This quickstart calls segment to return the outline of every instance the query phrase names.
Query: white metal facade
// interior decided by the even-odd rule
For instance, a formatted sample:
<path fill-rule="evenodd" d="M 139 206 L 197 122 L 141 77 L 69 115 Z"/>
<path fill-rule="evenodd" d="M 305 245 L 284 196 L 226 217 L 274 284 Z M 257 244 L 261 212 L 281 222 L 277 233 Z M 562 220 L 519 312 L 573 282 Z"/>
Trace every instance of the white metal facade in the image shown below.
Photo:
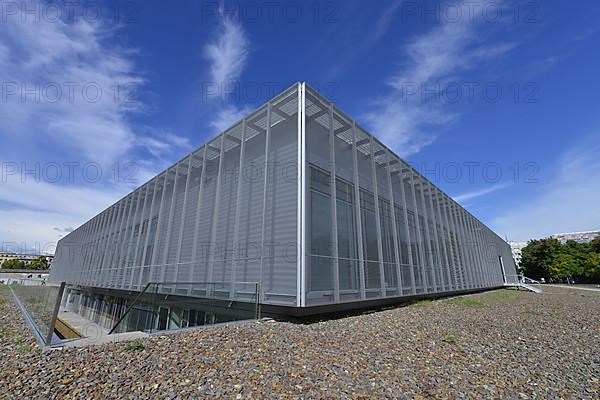
<path fill-rule="evenodd" d="M 504 275 L 515 275 L 510 248 L 503 240 L 306 84 L 296 84 L 232 127 L 87 222 L 60 241 L 50 279 L 85 286 L 131 290 L 140 290 L 149 282 L 259 282 L 261 303 L 302 307 L 381 298 L 476 289 L 503 285 Z"/>

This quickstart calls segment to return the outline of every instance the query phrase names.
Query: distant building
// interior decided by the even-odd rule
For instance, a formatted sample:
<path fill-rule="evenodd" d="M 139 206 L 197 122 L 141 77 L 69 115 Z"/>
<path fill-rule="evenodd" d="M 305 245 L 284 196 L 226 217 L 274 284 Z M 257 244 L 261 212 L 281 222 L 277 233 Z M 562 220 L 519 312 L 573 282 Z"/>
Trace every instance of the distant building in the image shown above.
<path fill-rule="evenodd" d="M 24 254 L 7 252 L 0 253 L 0 267 L 5 261 L 15 259 L 24 262 L 25 265 L 29 265 L 34 261 L 41 256 L 45 256 L 48 261 L 49 267 L 51 264 L 54 256 L 50 255 L 44 255 Z"/>
<path fill-rule="evenodd" d="M 522 249 L 527 246 L 527 242 L 514 242 L 508 241 L 509 245 L 510 245 L 513 258 L 517 266 L 519 266 L 521 262 L 522 253 Z"/>
<path fill-rule="evenodd" d="M 559 242 L 564 243 L 570 240 L 580 243 L 588 243 L 594 239 L 600 236 L 600 231 L 591 231 L 587 232 L 581 232 L 565 233 L 555 234 L 551 236 L 559 241 Z"/>
<path fill-rule="evenodd" d="M 0 269 L 0 285 L 11 285 L 13 284 L 29 286 L 44 286 L 48 279 L 49 273 L 48 271 L 32 270 L 16 270 Z"/>

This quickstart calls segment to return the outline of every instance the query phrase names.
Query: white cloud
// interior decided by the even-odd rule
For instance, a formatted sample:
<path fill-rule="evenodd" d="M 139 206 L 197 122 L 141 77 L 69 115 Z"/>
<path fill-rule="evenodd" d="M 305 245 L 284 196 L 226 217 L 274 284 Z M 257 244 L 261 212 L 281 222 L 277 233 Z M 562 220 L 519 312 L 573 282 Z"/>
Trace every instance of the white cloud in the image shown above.
<path fill-rule="evenodd" d="M 251 109 L 247 107 L 241 108 L 231 105 L 225 105 L 219 109 L 216 113 L 215 117 L 210 121 L 210 126 L 214 127 L 216 131 L 221 132 L 228 128 L 232 126 L 243 118 L 250 113 Z"/>
<path fill-rule="evenodd" d="M 170 161 L 174 158 L 179 158 L 183 152 L 188 152 L 192 150 L 192 146 L 188 138 L 182 137 L 162 129 L 147 128 L 143 130 L 147 133 L 138 139 L 136 144 L 150 153 L 155 158 L 164 161 L 169 165 L 173 163 Z"/>
<path fill-rule="evenodd" d="M 64 179 L 53 185 L 43 178 L 38 183 L 30 175 L 24 182 L 17 176 L 2 177 L 0 184 L 0 241 L 26 243 L 55 240 L 114 202 L 138 184 L 123 182 L 125 164 L 134 162 L 139 167 L 133 178 L 142 183 L 164 167 L 169 157 L 180 158 L 182 150 L 190 150 L 187 140 L 172 133 L 136 125 L 131 120 L 132 114 L 144 111 L 144 106 L 133 93 L 145 84 L 145 80 L 135 67 L 136 51 L 115 46 L 119 26 L 109 26 L 101 20 L 87 21 L 78 18 L 74 17 L 56 22 L 41 17 L 37 22 L 31 14 L 24 17 L 19 13 L 5 16 L 0 37 L 0 75 L 3 83 L 0 113 L 0 159 L 5 163 L 16 163 L 30 170 L 37 164 L 75 162 L 80 164 L 75 182 Z M 103 179 L 93 184 L 81 178 L 81 166 L 90 162 L 99 163 Z M 32 1 L 17 4 L 20 10 L 33 10 L 36 5 Z M 115 182 L 112 168 L 117 161 L 120 169 L 119 181 Z M 32 92 L 24 96 L 24 89 Z"/>
<path fill-rule="evenodd" d="M 218 35 L 215 39 L 204 46 L 205 57 L 210 62 L 210 80 L 221 88 L 228 82 L 235 81 L 239 78 L 246 64 L 248 54 L 249 42 L 242 26 L 226 15 L 220 10 L 220 23 Z"/>
<path fill-rule="evenodd" d="M 55 242 L 70 231 L 112 204 L 127 193 L 130 189 L 130 185 L 124 184 L 108 187 L 98 184 L 87 186 L 49 183 L 41 179 L 37 180 L 33 175 L 29 176 L 20 173 L 9 175 L 3 173 L 0 194 L 0 201 L 3 205 L 0 209 L 0 241 L 7 242 L 25 243 L 20 247 L 32 248 L 38 243 L 44 243 Z"/>
<path fill-rule="evenodd" d="M 209 63 L 209 79 L 211 84 L 216 85 L 216 90 L 208 98 L 214 102 L 215 109 L 210 112 L 214 115 L 208 125 L 220 132 L 237 122 L 249 112 L 248 108 L 227 103 L 222 93 L 229 84 L 237 84 L 247 62 L 250 42 L 242 25 L 231 17 L 223 13 L 221 3 L 219 29 L 215 38 L 204 46 L 204 54 Z"/>
<path fill-rule="evenodd" d="M 458 202 L 463 202 L 489 194 L 503 189 L 511 185 L 510 181 L 503 183 L 499 183 L 486 188 L 464 193 L 453 197 L 454 200 Z"/>
<path fill-rule="evenodd" d="M 600 152 L 600 140 L 597 135 L 587 139 L 564 154 L 560 159 L 558 165 L 558 172 L 555 179 L 539 184 L 540 188 L 533 198 L 511 203 L 505 211 L 492 221 L 496 231 L 507 235 L 512 240 L 524 241 L 529 239 L 547 237 L 555 233 L 594 230 L 600 229 L 600 214 L 598 210 L 600 195 L 600 182 L 597 178 L 600 174 L 600 160 L 597 156 Z"/>
<path fill-rule="evenodd" d="M 4 62 L 0 63 L 0 72 L 7 89 L 17 92 L 10 96 L 4 89 L 3 109 L 0 113 L 0 127 L 5 135 L 21 138 L 28 135 L 30 139 L 45 138 L 53 142 L 54 152 L 75 152 L 79 159 L 96 161 L 106 165 L 125 155 L 135 142 L 135 135 L 127 114 L 140 108 L 140 103 L 126 96 L 124 85 L 142 85 L 145 81 L 136 73 L 128 52 L 106 44 L 107 38 L 114 34 L 99 21 L 93 22 L 77 21 L 71 22 L 59 21 L 53 22 L 43 18 L 38 22 L 29 15 L 23 23 L 19 15 L 7 16 L 0 41 Z M 121 85 L 120 98 L 115 98 L 115 85 Z M 33 92 L 24 97 L 25 89 Z M 21 9 L 33 6 L 22 4 Z"/>
<path fill-rule="evenodd" d="M 18 252 L 35 250 L 39 252 L 54 254 L 57 241 L 64 236 L 67 232 L 58 232 L 50 227 L 62 224 L 71 224 L 76 227 L 82 222 L 79 215 L 68 215 L 46 211 L 20 210 L 17 214 L 11 210 L 0 209 L 0 220 L 3 222 L 0 225 L 0 236 L 2 238 L 2 248 Z"/>
<path fill-rule="evenodd" d="M 465 17 L 456 22 L 444 21 L 426 33 L 419 35 L 403 48 L 403 62 L 396 73 L 387 82 L 390 90 L 387 94 L 376 99 L 364 117 L 368 125 L 374 133 L 398 152 L 405 156 L 415 153 L 435 140 L 437 128 L 450 124 L 460 116 L 456 113 L 449 111 L 443 101 L 422 100 L 424 86 L 427 90 L 436 90 L 436 83 L 442 89 L 445 84 L 456 80 L 461 73 L 472 70 L 482 62 L 505 53 L 513 47 L 509 44 L 491 44 L 482 42 L 482 22 L 477 18 L 471 19 Z M 469 15 L 469 10 L 465 9 L 463 15 Z"/>

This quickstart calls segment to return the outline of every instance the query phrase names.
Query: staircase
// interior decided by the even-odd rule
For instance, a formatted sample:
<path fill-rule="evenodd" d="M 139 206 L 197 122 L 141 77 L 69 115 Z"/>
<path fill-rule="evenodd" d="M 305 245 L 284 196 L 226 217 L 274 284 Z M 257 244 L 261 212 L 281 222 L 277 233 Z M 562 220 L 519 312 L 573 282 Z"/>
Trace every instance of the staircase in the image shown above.
<path fill-rule="evenodd" d="M 514 282 L 509 282 L 509 279 L 507 279 L 507 283 L 504 284 L 504 286 L 509 287 L 515 287 L 518 289 L 524 288 L 522 289 L 528 290 L 535 293 L 542 293 L 542 289 L 538 287 L 533 286 L 532 284 L 540 284 L 540 282 L 530 278 L 520 275 L 516 276 L 507 276 L 507 278 L 513 278 L 512 281 Z"/>

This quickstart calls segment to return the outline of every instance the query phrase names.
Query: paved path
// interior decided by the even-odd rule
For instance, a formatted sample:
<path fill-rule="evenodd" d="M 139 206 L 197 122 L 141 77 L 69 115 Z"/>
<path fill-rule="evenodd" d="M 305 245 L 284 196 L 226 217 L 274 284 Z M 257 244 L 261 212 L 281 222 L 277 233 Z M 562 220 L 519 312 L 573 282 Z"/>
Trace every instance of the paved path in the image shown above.
<path fill-rule="evenodd" d="M 600 292 L 600 289 L 585 287 L 580 287 L 572 285 L 560 285 L 548 284 L 543 285 L 546 286 L 561 288 L 570 289 L 583 290 L 587 291 Z"/>
<path fill-rule="evenodd" d="M 99 325 L 94 322 L 87 319 L 76 313 L 68 311 L 64 308 L 61 308 L 58 317 L 80 333 L 84 338 L 64 341 L 64 347 L 78 347 L 108 343 L 147 337 L 148 334 L 141 332 L 132 332 L 108 335 L 108 330 Z"/>

